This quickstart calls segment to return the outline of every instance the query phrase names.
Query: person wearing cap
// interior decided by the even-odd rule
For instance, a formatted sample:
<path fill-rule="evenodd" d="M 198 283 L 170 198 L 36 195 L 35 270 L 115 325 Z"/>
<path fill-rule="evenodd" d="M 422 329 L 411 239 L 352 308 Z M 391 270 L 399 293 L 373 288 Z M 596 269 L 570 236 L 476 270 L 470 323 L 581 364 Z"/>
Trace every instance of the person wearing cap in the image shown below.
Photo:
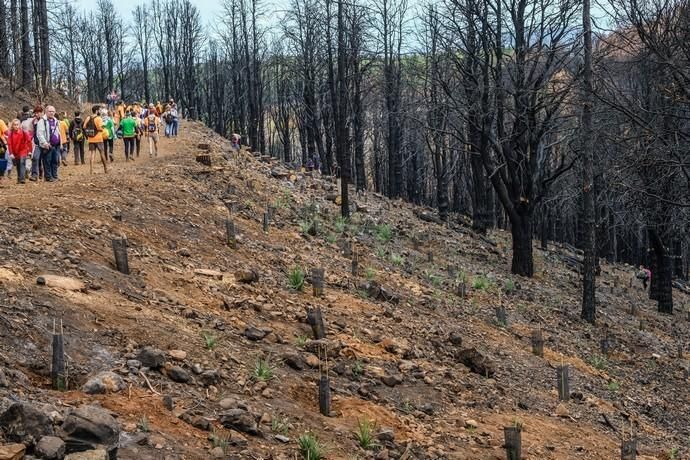
<path fill-rule="evenodd" d="M 58 169 L 61 158 L 61 147 L 60 122 L 56 117 L 56 108 L 50 105 L 46 107 L 46 116 L 39 119 L 35 126 L 35 134 L 40 150 L 40 154 L 43 165 L 45 182 L 53 182 L 58 180 Z"/>

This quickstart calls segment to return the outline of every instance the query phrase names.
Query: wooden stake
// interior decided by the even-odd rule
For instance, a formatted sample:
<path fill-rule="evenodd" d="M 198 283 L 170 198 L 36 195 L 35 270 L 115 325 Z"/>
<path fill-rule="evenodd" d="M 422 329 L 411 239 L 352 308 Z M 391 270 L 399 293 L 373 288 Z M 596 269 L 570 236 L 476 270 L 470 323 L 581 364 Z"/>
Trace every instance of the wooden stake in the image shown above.
<path fill-rule="evenodd" d="M 568 401 L 570 396 L 569 379 L 569 369 L 568 365 L 561 364 L 563 365 L 557 367 L 557 384 L 558 388 L 559 400 L 564 401 Z"/>
<path fill-rule="evenodd" d="M 622 441 L 621 446 L 621 460 L 636 460 L 637 444 L 637 438 L 632 438 L 634 439 L 626 440 Z"/>
<path fill-rule="evenodd" d="M 543 358 L 544 354 L 543 349 L 544 342 L 541 327 L 540 325 L 537 329 L 533 330 L 532 335 L 532 353 L 535 355 Z"/>
<path fill-rule="evenodd" d="M 67 382 L 65 370 L 64 351 L 64 344 L 62 330 L 62 320 L 60 326 L 60 332 L 56 332 L 56 321 L 54 320 L 53 334 L 52 339 L 52 354 L 51 377 L 53 389 L 63 391 L 67 389 Z"/>

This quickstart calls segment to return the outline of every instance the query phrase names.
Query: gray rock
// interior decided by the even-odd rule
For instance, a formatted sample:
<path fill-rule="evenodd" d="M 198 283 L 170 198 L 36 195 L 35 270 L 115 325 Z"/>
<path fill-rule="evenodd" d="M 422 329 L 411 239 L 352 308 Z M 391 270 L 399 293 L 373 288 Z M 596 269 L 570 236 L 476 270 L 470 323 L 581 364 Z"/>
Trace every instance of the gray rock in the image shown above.
<path fill-rule="evenodd" d="M 219 402 L 219 406 L 224 410 L 232 409 L 238 407 L 238 402 L 236 399 L 232 398 L 224 398 Z"/>
<path fill-rule="evenodd" d="M 104 394 L 109 392 L 113 393 L 121 391 L 127 387 L 121 376 L 112 372 L 101 372 L 96 376 L 88 380 L 83 387 L 83 391 L 88 394 Z"/>
<path fill-rule="evenodd" d="M 94 406 L 84 405 L 70 411 L 65 418 L 62 428 L 61 437 L 65 440 L 68 452 L 78 452 L 105 447 L 108 452 L 113 451 L 117 448 L 120 430 L 119 423 L 105 410 Z"/>
<path fill-rule="evenodd" d="M 202 373 L 203 371 L 203 369 L 200 364 L 197 363 L 192 365 L 192 372 L 198 375 Z"/>
<path fill-rule="evenodd" d="M 388 374 L 381 377 L 381 381 L 386 385 L 390 387 L 393 387 L 403 382 L 403 377 L 397 374 Z"/>
<path fill-rule="evenodd" d="M 472 372 L 488 378 L 492 377 L 494 375 L 495 369 L 493 362 L 487 357 L 474 348 L 470 348 L 460 351 L 456 356 L 456 360 L 460 362 L 470 369 Z"/>
<path fill-rule="evenodd" d="M 462 337 L 459 332 L 455 331 L 452 331 L 449 336 L 449 340 L 453 345 L 460 346 L 462 345 Z"/>
<path fill-rule="evenodd" d="M 161 367 L 165 364 L 166 360 L 165 352 L 159 349 L 150 346 L 146 346 L 140 350 L 137 356 L 137 360 L 141 362 L 142 366 L 148 367 L 152 369 L 156 369 Z"/>
<path fill-rule="evenodd" d="M 174 366 L 167 371 L 167 372 L 170 379 L 176 382 L 181 383 L 186 383 L 191 382 L 192 378 L 189 372 L 179 366 Z"/>
<path fill-rule="evenodd" d="M 248 411 L 238 408 L 236 409 L 232 409 L 220 415 L 220 422 L 225 427 L 234 429 L 238 431 L 252 435 L 258 435 L 259 433 L 256 417 Z"/>
<path fill-rule="evenodd" d="M 66 451 L 66 446 L 63 440 L 58 437 L 52 436 L 43 436 L 36 446 L 35 451 L 40 457 L 49 460 L 60 460 L 64 458 Z"/>
<path fill-rule="evenodd" d="M 274 436 L 275 439 L 283 443 L 288 443 L 290 440 L 291 439 L 286 436 L 282 435 L 279 434 Z"/>
<path fill-rule="evenodd" d="M 66 456 L 64 460 L 108 460 L 108 454 L 106 450 L 101 449 L 92 450 L 73 453 Z"/>
<path fill-rule="evenodd" d="M 205 386 L 215 385 L 215 384 L 219 383 L 221 378 L 219 372 L 216 370 L 208 370 L 201 373 L 199 377 L 202 384 Z"/>
<path fill-rule="evenodd" d="M 298 370 L 303 370 L 305 366 L 305 362 L 303 358 L 297 353 L 287 353 L 282 356 L 282 358 L 285 364 L 293 369 Z"/>
<path fill-rule="evenodd" d="M 261 340 L 267 336 L 269 332 L 252 326 L 248 326 L 244 332 L 245 337 L 253 341 L 257 341 Z"/>
<path fill-rule="evenodd" d="M 395 437 L 393 428 L 383 427 L 381 429 L 377 435 L 377 437 L 380 441 L 385 442 L 394 442 Z"/>
<path fill-rule="evenodd" d="M 19 442 L 27 444 L 32 444 L 36 442 L 44 436 L 53 435 L 53 428 L 49 417 L 34 406 L 27 403 L 14 403 L 4 412 L 0 416 L 0 425 L 5 433 L 6 440 L 12 442 Z"/>

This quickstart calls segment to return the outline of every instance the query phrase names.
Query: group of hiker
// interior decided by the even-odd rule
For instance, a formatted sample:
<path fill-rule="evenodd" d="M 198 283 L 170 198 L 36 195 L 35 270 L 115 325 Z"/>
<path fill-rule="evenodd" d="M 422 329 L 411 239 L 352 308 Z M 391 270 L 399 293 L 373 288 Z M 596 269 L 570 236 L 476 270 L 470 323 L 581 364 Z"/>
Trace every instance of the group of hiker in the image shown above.
<path fill-rule="evenodd" d="M 74 111 L 74 117 L 70 120 L 65 112 L 57 113 L 53 105 L 31 107 L 27 106 L 8 125 L 0 118 L 0 177 L 9 176 L 12 169 L 16 170 L 18 184 L 24 184 L 27 178 L 31 181 L 44 180 L 49 183 L 58 180 L 59 166 L 66 166 L 71 145 L 75 165 L 83 165 L 87 162 L 85 153 L 88 145 L 90 173 L 93 173 L 94 159 L 97 151 L 105 173 L 109 172 L 107 163 L 115 161 L 114 147 L 117 139 L 123 139 L 125 162 L 133 161 L 140 155 L 142 138 L 146 139 L 150 158 L 158 156 L 159 134 L 163 123 L 166 138 L 177 136 L 178 130 L 177 106 L 172 98 L 164 107 L 161 103 L 147 105 L 139 103 L 127 104 L 118 100 L 114 105 L 108 98 L 108 106 L 98 104 L 92 107 L 90 113 L 83 114 L 79 111 Z"/>

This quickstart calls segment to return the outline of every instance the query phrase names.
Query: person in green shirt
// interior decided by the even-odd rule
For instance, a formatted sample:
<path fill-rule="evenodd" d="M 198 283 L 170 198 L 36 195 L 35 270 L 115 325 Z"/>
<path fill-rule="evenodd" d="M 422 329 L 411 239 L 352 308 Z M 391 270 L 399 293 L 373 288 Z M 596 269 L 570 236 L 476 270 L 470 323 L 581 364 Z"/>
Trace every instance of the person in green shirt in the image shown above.
<path fill-rule="evenodd" d="M 119 127 L 121 131 L 124 142 L 125 161 L 134 160 L 134 156 L 137 132 L 137 120 L 133 117 L 131 112 L 127 112 L 125 118 L 121 120 Z"/>
<path fill-rule="evenodd" d="M 114 160 L 114 140 L 116 139 L 115 126 L 112 116 L 110 112 L 104 110 L 102 113 L 103 125 L 108 134 L 106 139 L 105 135 L 103 140 L 104 144 L 106 156 L 112 163 Z"/>

